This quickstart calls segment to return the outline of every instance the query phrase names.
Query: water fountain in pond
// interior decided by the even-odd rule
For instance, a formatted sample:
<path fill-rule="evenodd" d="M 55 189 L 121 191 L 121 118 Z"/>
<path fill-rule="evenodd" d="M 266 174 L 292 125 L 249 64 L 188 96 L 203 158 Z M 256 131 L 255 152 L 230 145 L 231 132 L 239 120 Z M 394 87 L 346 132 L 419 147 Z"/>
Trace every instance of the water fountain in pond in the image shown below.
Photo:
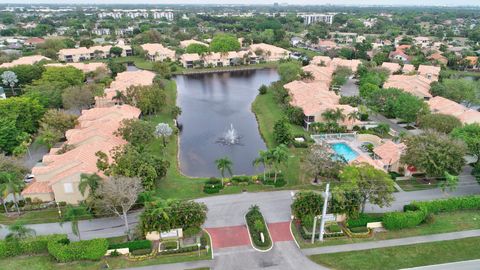
<path fill-rule="evenodd" d="M 217 142 L 221 143 L 225 145 L 234 145 L 239 144 L 240 140 L 240 137 L 235 129 L 234 130 L 233 124 L 230 124 L 230 128 L 225 132 L 223 136 L 219 138 Z"/>

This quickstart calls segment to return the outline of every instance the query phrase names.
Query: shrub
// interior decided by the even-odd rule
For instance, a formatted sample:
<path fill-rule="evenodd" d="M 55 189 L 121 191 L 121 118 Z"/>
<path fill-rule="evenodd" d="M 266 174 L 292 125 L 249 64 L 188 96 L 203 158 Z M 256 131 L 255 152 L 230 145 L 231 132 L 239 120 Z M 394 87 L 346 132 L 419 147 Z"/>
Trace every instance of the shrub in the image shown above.
<path fill-rule="evenodd" d="M 112 249 L 129 248 L 130 251 L 133 251 L 143 249 L 151 249 L 152 245 L 152 242 L 148 240 L 136 240 L 138 241 L 133 241 L 121 243 L 111 244 L 108 247 L 108 249 Z"/>
<path fill-rule="evenodd" d="M 180 248 L 176 250 L 166 250 L 161 253 L 162 254 L 168 255 L 169 254 L 176 254 L 190 252 L 198 251 L 198 247 L 196 246 L 188 246 L 190 247 L 186 247 Z"/>
<path fill-rule="evenodd" d="M 231 180 L 234 184 L 245 183 L 249 184 L 252 180 L 250 176 L 233 176 L 231 179 Z"/>
<path fill-rule="evenodd" d="M 131 255 L 135 256 L 139 256 L 146 255 L 150 254 L 152 251 L 151 249 L 138 249 L 140 250 L 135 250 L 131 252 Z"/>
<path fill-rule="evenodd" d="M 265 85 L 261 85 L 263 86 L 260 86 L 259 90 L 259 94 L 262 95 L 266 94 L 268 90 L 268 87 Z"/>
<path fill-rule="evenodd" d="M 327 227 L 329 232 L 333 233 L 337 233 L 342 231 L 340 226 L 337 224 L 332 224 Z"/>
<path fill-rule="evenodd" d="M 300 141 L 293 140 L 293 146 L 296 148 L 308 148 L 309 145 L 308 144 L 306 141 L 302 142 L 298 142 Z"/>
<path fill-rule="evenodd" d="M 105 254 L 107 250 L 108 246 L 108 241 L 105 239 L 95 239 L 91 240 L 88 240 L 69 243 L 65 243 L 65 241 L 48 241 L 48 250 L 49 254 L 53 256 L 57 261 L 62 262 L 68 262 L 80 260 L 100 260 Z"/>
<path fill-rule="evenodd" d="M 356 219 L 349 219 L 347 222 L 347 227 L 351 228 L 360 227 L 364 227 L 368 224 L 366 223 L 376 222 L 380 222 L 382 221 L 382 217 L 378 216 L 374 216 L 366 214 L 360 214 L 358 218 Z"/>
<path fill-rule="evenodd" d="M 351 228 L 350 231 L 353 233 L 364 233 L 369 232 L 369 231 L 367 227 L 353 227 L 355 228 Z"/>
<path fill-rule="evenodd" d="M 420 209 L 416 211 L 398 212 L 394 212 L 386 213 L 383 218 L 383 224 L 386 229 L 391 230 L 396 230 L 418 226 L 419 224 L 423 222 L 427 214 L 426 209 Z"/>
<path fill-rule="evenodd" d="M 440 212 L 450 212 L 460 210 L 471 210 L 480 209 L 480 196 L 466 196 L 462 197 L 455 197 L 447 199 L 443 199 L 421 202 L 414 202 L 413 204 L 420 208 L 424 208 L 428 213 L 432 213 L 436 214 Z"/>
<path fill-rule="evenodd" d="M 213 177 L 211 178 L 205 182 L 203 190 L 205 193 L 210 194 L 216 193 L 220 192 L 221 189 L 223 189 L 222 183 L 220 179 L 214 178 Z"/>
<path fill-rule="evenodd" d="M 168 241 L 166 242 L 162 242 L 162 244 L 165 250 L 177 249 L 176 248 L 178 247 L 178 243 L 175 241 Z"/>
<path fill-rule="evenodd" d="M 0 257 L 9 257 L 21 255 L 30 255 L 42 253 L 46 253 L 48 250 L 47 246 L 49 241 L 58 241 L 67 239 L 67 235 L 61 235 L 55 234 L 53 235 L 38 236 L 16 241 L 0 241 Z"/>

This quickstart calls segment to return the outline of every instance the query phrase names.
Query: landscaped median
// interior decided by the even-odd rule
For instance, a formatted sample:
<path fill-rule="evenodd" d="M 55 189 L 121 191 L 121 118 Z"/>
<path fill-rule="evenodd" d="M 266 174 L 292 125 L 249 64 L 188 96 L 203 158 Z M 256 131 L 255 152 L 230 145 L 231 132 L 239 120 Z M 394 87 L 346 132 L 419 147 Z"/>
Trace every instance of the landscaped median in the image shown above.
<path fill-rule="evenodd" d="M 245 216 L 245 217 L 250 238 L 251 242 L 253 248 L 259 251 L 264 252 L 271 250 L 273 246 L 271 237 L 269 232 L 268 227 L 257 205 L 252 205 Z"/>

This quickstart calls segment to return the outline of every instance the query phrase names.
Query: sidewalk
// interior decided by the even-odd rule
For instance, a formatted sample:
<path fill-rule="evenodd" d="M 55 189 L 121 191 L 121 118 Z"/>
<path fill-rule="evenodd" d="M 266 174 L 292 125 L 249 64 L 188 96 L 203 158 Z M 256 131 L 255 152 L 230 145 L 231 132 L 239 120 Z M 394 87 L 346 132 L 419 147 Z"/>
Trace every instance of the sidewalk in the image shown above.
<path fill-rule="evenodd" d="M 480 230 L 468 230 L 470 231 L 465 231 L 446 233 L 411 237 L 394 239 L 377 241 L 370 241 L 359 243 L 340 245 L 322 247 L 305 249 L 302 250 L 303 254 L 309 256 L 309 255 L 334 253 L 363 250 L 380 248 L 398 246 L 426 243 L 433 242 L 459 239 L 473 237 L 480 237 Z"/>

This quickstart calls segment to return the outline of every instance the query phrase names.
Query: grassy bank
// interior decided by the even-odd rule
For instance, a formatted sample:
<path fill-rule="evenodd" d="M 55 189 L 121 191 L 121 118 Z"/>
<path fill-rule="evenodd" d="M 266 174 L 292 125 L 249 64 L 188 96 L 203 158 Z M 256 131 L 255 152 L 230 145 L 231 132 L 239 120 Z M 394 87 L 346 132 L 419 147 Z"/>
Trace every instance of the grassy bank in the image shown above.
<path fill-rule="evenodd" d="M 328 239 L 322 243 L 322 242 L 311 243 L 302 239 L 298 231 L 295 227 L 291 227 L 297 240 L 302 248 L 306 248 L 336 245 L 382 240 L 434 234 L 477 229 L 480 229 L 480 213 L 477 211 L 457 211 L 459 212 L 441 213 L 434 216 L 434 222 L 430 224 L 423 224 L 414 228 L 405 229 L 396 231 L 389 231 L 380 233 L 376 233 L 372 238 L 346 238 Z"/>
<path fill-rule="evenodd" d="M 460 261 L 480 258 L 480 237 L 476 237 L 457 240 L 445 241 L 422 244 L 402 246 L 368 250 L 327 254 L 314 255 L 310 257 L 316 263 L 339 270 L 352 270 L 397 269 Z"/>
<path fill-rule="evenodd" d="M 189 74 L 210 73 L 226 71 L 234 71 L 249 70 L 256 69 L 275 68 L 278 66 L 278 62 L 268 62 L 266 63 L 261 63 L 248 65 L 232 66 L 213 67 L 207 68 L 192 68 L 188 69 L 182 68 L 175 72 L 172 73 L 176 74 Z"/>
<path fill-rule="evenodd" d="M 252 110 L 256 116 L 260 132 L 268 148 L 272 148 L 276 146 L 274 138 L 274 126 L 275 122 L 287 116 L 286 115 L 275 99 L 274 95 L 270 91 L 263 95 L 258 95 L 252 105 Z M 308 180 L 305 175 L 303 170 L 301 168 L 301 162 L 307 151 L 306 149 L 298 148 L 290 148 L 290 157 L 284 169 L 287 181 L 287 187 L 299 187 L 308 184 Z M 301 126 L 291 125 L 293 134 L 303 134 L 307 135 L 304 129 Z"/>

